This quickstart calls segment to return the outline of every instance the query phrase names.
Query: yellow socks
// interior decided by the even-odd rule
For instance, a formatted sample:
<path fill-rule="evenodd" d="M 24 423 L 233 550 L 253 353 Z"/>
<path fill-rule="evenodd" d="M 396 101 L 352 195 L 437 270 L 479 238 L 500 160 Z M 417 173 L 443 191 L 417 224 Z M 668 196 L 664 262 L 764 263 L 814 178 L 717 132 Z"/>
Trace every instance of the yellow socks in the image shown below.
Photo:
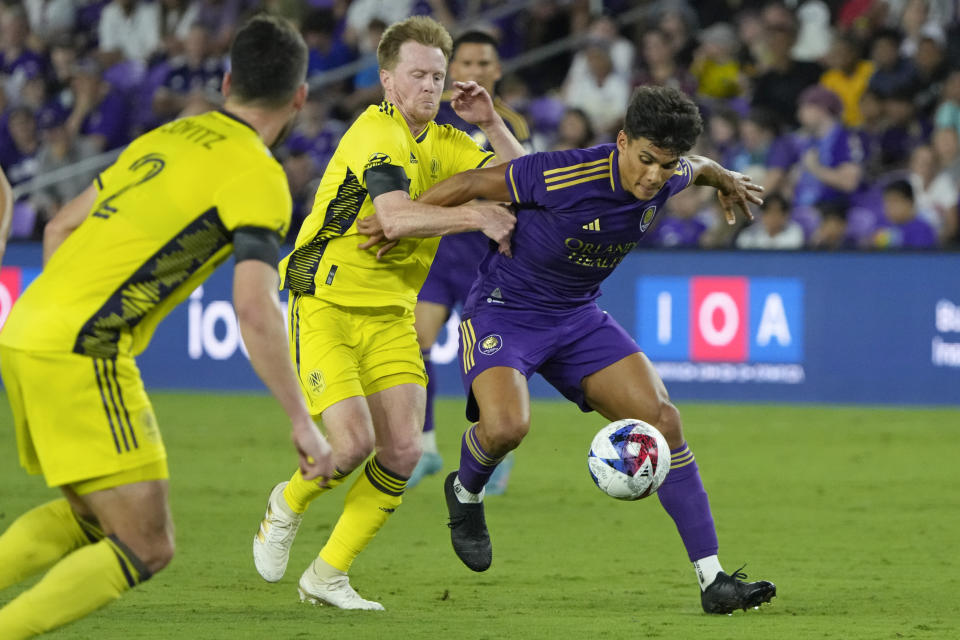
<path fill-rule="evenodd" d="M 33 587 L 19 596 L 0 610 L 0 638 L 7 640 L 20 640 L 56 628 L 80 618 L 118 598 L 122 593 L 150 577 L 150 573 L 127 547 L 111 536 L 96 543 L 85 546 L 62 559 Z"/>
<path fill-rule="evenodd" d="M 338 468 L 325 487 L 320 487 L 316 480 L 310 481 L 304 480 L 299 468 L 293 475 L 284 490 L 283 495 L 288 506 L 297 514 L 303 514 L 311 502 L 321 494 L 343 483 L 350 473 L 342 473 Z"/>
<path fill-rule="evenodd" d="M 357 555 L 367 546 L 389 517 L 402 502 L 402 495 L 406 487 L 407 478 L 401 477 L 381 466 L 375 456 L 367 462 L 363 471 L 356 480 L 346 496 L 344 510 L 327 543 L 319 554 L 321 559 L 332 567 L 346 573 Z"/>
<path fill-rule="evenodd" d="M 32 509 L 15 520 L 0 538 L 0 589 L 4 589 L 48 568 L 72 551 L 84 545 L 103 539 L 103 533 L 92 523 L 78 520 L 66 499 L 58 499 Z"/>

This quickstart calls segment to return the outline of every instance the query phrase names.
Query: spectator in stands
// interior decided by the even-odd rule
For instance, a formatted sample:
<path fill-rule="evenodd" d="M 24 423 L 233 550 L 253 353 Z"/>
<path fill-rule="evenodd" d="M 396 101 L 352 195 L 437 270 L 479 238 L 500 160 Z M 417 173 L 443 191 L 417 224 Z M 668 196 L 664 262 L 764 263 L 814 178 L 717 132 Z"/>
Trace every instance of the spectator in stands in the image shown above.
<path fill-rule="evenodd" d="M 862 59 L 861 44 L 851 36 L 840 35 L 835 38 L 826 57 L 828 67 L 820 80 L 820 84 L 834 93 L 841 99 L 843 105 L 842 120 L 847 127 L 856 127 L 861 125 L 862 119 L 859 102 L 874 72 L 874 66 L 871 61 Z"/>
<path fill-rule="evenodd" d="M 308 66 L 308 77 L 347 64 L 353 60 L 355 56 L 351 50 L 337 35 L 337 22 L 332 9 L 314 9 L 306 15 L 301 26 L 301 31 L 308 48 L 309 59 Z"/>
<path fill-rule="evenodd" d="M 805 132 L 811 136 L 806 149 L 801 154 L 801 171 L 794 189 L 793 205 L 816 207 L 823 213 L 828 207 L 843 216 L 849 204 L 849 196 L 857 190 L 863 178 L 861 163 L 863 156 L 862 148 L 858 137 L 846 129 L 840 119 L 843 106 L 838 96 L 821 85 L 814 85 L 801 94 L 798 112 L 798 118 Z"/>
<path fill-rule="evenodd" d="M 665 206 L 665 214 L 652 232 L 650 240 L 644 243 L 664 248 L 692 249 L 700 246 L 702 236 L 713 219 L 713 213 L 705 204 L 710 193 L 703 187 L 691 186 L 671 197 Z"/>
<path fill-rule="evenodd" d="M 623 77 L 630 77 L 633 73 L 636 49 L 632 42 L 621 36 L 614 21 L 608 16 L 602 15 L 594 18 L 587 31 L 586 36 L 589 41 L 606 43 L 614 72 Z M 582 85 L 591 74 L 590 64 L 588 60 L 588 49 L 579 50 L 574 56 L 564 82 Z"/>
<path fill-rule="evenodd" d="M 244 0 L 193 0 L 197 7 L 197 12 L 193 22 L 199 22 L 205 25 L 211 35 L 212 54 L 217 55 L 226 55 L 230 47 L 234 33 L 238 25 L 244 5 Z"/>
<path fill-rule="evenodd" d="M 788 136 L 779 136 L 779 120 L 776 115 L 763 108 L 753 108 L 740 123 L 740 137 L 742 144 L 742 154 L 736 160 L 737 171 L 749 175 L 769 193 L 777 192 L 781 189 L 787 171 L 797 160 L 793 142 Z"/>
<path fill-rule="evenodd" d="M 753 82 L 751 106 L 763 108 L 781 117 L 785 125 L 792 128 L 797 126 L 796 107 L 800 94 L 808 87 L 818 82 L 822 72 L 821 66 L 814 62 L 803 62 L 793 59 L 791 52 L 796 40 L 796 24 L 791 14 L 787 13 L 785 19 L 772 20 L 765 12 L 765 39 L 767 55 L 767 62 Z"/>
<path fill-rule="evenodd" d="M 694 53 L 699 45 L 693 35 L 696 27 L 696 16 L 686 3 L 666 2 L 667 9 L 661 12 L 657 25 L 658 29 L 666 34 L 669 46 L 677 63 L 684 68 L 689 68 L 693 61 Z"/>
<path fill-rule="evenodd" d="M 633 81 L 634 86 L 653 84 L 673 87 L 691 96 L 695 95 L 697 88 L 697 81 L 689 72 L 687 68 L 678 63 L 669 42 L 667 34 L 663 31 L 657 28 L 646 31 L 643 35 L 642 40 L 641 63 Z"/>
<path fill-rule="evenodd" d="M 716 159 L 723 166 L 735 171 L 743 172 L 746 162 L 745 153 L 741 142 L 740 129 L 740 118 L 736 111 L 726 106 L 720 106 L 712 109 L 707 120 L 707 141 L 711 149 L 706 155 Z"/>
<path fill-rule="evenodd" d="M 698 83 L 697 94 L 710 99 L 725 100 L 738 96 L 743 92 L 744 82 L 738 57 L 739 43 L 735 31 L 728 23 L 720 22 L 706 28 L 697 35 L 700 44 L 695 53 L 690 69 L 691 73 Z"/>
<path fill-rule="evenodd" d="M 870 46 L 870 60 L 874 66 L 874 70 L 868 84 L 869 89 L 882 96 L 890 95 L 911 86 L 915 70 L 912 61 L 901 56 L 900 51 L 901 35 L 896 29 L 886 28 L 874 34 Z"/>
<path fill-rule="evenodd" d="M 76 63 L 71 83 L 72 109 L 66 123 L 67 129 L 71 136 L 83 135 L 88 136 L 92 145 L 98 152 L 112 149 L 121 146 L 130 140 L 128 103 L 121 92 L 102 79 L 99 66 L 91 59 Z"/>
<path fill-rule="evenodd" d="M 98 27 L 99 51 L 99 61 L 105 70 L 122 61 L 128 61 L 144 66 L 151 57 L 160 47 L 161 22 L 159 5 L 155 3 L 139 2 L 135 0 L 114 0 L 102 10 Z"/>
<path fill-rule="evenodd" d="M 355 48 L 361 53 L 371 53 L 364 44 L 369 24 L 372 20 L 377 19 L 388 25 L 398 22 L 410 16 L 413 3 L 413 0 L 355 0 L 350 3 L 346 13 L 346 25 L 343 36 L 347 45 Z"/>
<path fill-rule="evenodd" d="M 38 134 L 34 112 L 30 108 L 23 106 L 12 108 L 7 120 L 8 143 L 0 145 L 0 165 L 13 187 L 30 180 L 37 175 L 37 155 L 40 149 L 40 140 Z"/>
<path fill-rule="evenodd" d="M 170 120 L 183 110 L 190 98 L 203 100 L 209 108 L 214 108 L 219 102 L 220 89 L 225 69 L 223 57 L 210 55 L 210 39 L 208 29 L 201 23 L 195 23 L 190 29 L 184 43 L 183 54 L 172 59 L 162 85 L 156 89 L 153 98 L 153 113 L 161 121 Z"/>
<path fill-rule="evenodd" d="M 934 122 L 935 128 L 954 128 L 960 135 L 960 68 L 954 68 L 945 80 L 941 96 L 941 101 L 935 113 Z"/>
<path fill-rule="evenodd" d="M 5 92 L 8 100 L 15 103 L 28 78 L 43 74 L 45 64 L 42 56 L 26 46 L 30 32 L 26 15 L 21 7 L 0 7 L 0 86 Z"/>
<path fill-rule="evenodd" d="M 953 237 L 957 230 L 957 204 L 960 199 L 960 187 L 948 174 L 940 172 L 933 149 L 928 145 L 920 145 L 914 149 L 910 159 L 910 170 L 908 179 L 912 188 L 918 214 L 934 227 L 941 239 Z"/>
<path fill-rule="evenodd" d="M 909 88 L 902 88 L 883 99 L 883 130 L 880 137 L 881 171 L 901 170 L 906 168 L 913 149 L 929 139 L 930 129 L 928 121 L 919 117 L 915 106 L 914 95 Z"/>
<path fill-rule="evenodd" d="M 907 180 L 894 180 L 883 188 L 883 207 L 884 218 L 881 226 L 868 241 L 867 248 L 886 249 L 932 249 L 938 245 L 937 235 L 933 227 L 924 219 L 918 215 L 912 187 Z"/>
<path fill-rule="evenodd" d="M 791 207 L 788 201 L 782 196 L 778 194 L 764 195 L 764 201 L 761 210 L 760 220 L 755 221 L 740 232 L 735 241 L 737 248 L 744 249 L 769 249 L 790 250 L 801 249 L 804 245 L 804 233 L 802 228 L 797 222 L 792 220 L 790 214 Z"/>
<path fill-rule="evenodd" d="M 331 100 L 323 92 L 309 96 L 298 118 L 296 126 L 289 136 L 287 146 L 291 152 L 295 149 L 310 156 L 318 176 L 322 173 L 333 154 L 346 127 L 344 123 L 331 116 Z"/>
<path fill-rule="evenodd" d="M 76 19 L 76 13 L 75 0 L 24 0 L 24 6 L 29 22 L 31 32 L 44 41 L 70 34 L 73 29 Z"/>
<path fill-rule="evenodd" d="M 557 136 L 550 148 L 554 151 L 585 148 L 593 145 L 595 136 L 593 128 L 587 115 L 582 109 L 574 108 L 568 108 L 565 112 L 557 129 Z"/>
<path fill-rule="evenodd" d="M 960 184 L 960 133 L 951 128 L 939 128 L 934 131 L 931 141 L 937 158 L 938 165 L 955 183 Z"/>
<path fill-rule="evenodd" d="M 303 137 L 289 140 L 286 146 L 288 151 L 287 157 L 283 160 L 282 165 L 287 178 L 293 205 L 293 209 L 290 228 L 286 238 L 287 242 L 293 242 L 296 238 L 303 221 L 312 209 L 313 201 L 323 168 L 318 165 L 310 151 L 309 141 Z"/>
<path fill-rule="evenodd" d="M 85 136 L 72 137 L 65 126 L 68 113 L 58 106 L 47 106 L 37 114 L 37 122 L 43 143 L 37 156 L 38 173 L 42 175 L 66 166 L 72 165 L 96 153 L 96 149 L 91 139 Z M 96 170 L 74 174 L 70 177 L 59 181 L 34 194 L 32 200 L 43 225 L 58 212 L 61 206 L 78 195 L 91 183 L 95 176 Z"/>
<path fill-rule="evenodd" d="M 572 78 L 564 86 L 564 103 L 569 107 L 582 109 L 588 116 L 594 129 L 602 136 L 611 135 L 622 123 L 624 105 L 629 101 L 631 87 L 629 77 L 616 73 L 610 55 L 608 42 L 592 40 L 587 43 L 586 51 L 588 73 L 579 78 Z"/>
<path fill-rule="evenodd" d="M 161 46 L 165 54 L 170 57 L 180 55 L 183 50 L 183 44 L 187 37 L 190 29 L 195 24 L 199 10 L 199 5 L 192 0 L 160 0 L 159 10 L 160 14 Z"/>
<path fill-rule="evenodd" d="M 946 48 L 946 42 L 943 30 L 939 25 L 929 25 L 923 29 L 913 61 L 916 71 L 913 88 L 914 94 L 914 101 L 919 117 L 926 119 L 932 119 L 937 105 L 940 99 L 944 84 L 949 72 L 949 67 L 945 56 Z"/>

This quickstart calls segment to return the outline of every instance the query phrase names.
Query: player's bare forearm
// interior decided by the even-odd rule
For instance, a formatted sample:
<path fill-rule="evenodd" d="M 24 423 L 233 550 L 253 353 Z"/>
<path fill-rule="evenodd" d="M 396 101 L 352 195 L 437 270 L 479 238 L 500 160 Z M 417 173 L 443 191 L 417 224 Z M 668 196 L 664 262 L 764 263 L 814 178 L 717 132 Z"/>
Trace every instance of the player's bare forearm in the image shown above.
<path fill-rule="evenodd" d="M 395 191 L 379 195 L 374 201 L 377 218 L 382 228 L 383 235 L 390 240 L 405 237 L 428 238 L 478 229 L 482 221 L 471 206 L 444 207 L 426 203 L 421 200 L 411 201 L 405 192 Z"/>
<path fill-rule="evenodd" d="M 329 477 L 333 472 L 332 454 L 328 443 L 318 432 L 303 398 L 299 382 L 289 358 L 284 315 L 276 292 L 278 279 L 275 267 L 253 259 L 237 263 L 234 276 L 234 304 L 241 333 L 253 368 L 289 417 L 292 427 L 292 438 L 300 458 L 300 466 L 306 480 L 320 476 Z"/>
<path fill-rule="evenodd" d="M 505 176 L 506 169 L 505 165 L 496 165 L 479 169 L 469 170 L 453 176 L 438 183 L 423 193 L 416 201 L 424 203 L 441 206 L 457 206 L 471 201 L 480 198 L 497 202 L 510 202 L 511 198 Z"/>
<path fill-rule="evenodd" d="M 762 200 L 758 194 L 763 191 L 763 187 L 752 182 L 750 177 L 737 172 L 728 170 L 711 159 L 700 156 L 688 156 L 686 159 L 691 168 L 691 183 L 696 185 L 712 187 L 716 189 L 721 208 L 729 225 L 735 224 L 737 209 L 741 212 L 745 219 L 752 220 L 753 215 L 749 207 L 750 203 L 758 205 L 762 204 Z"/>
<path fill-rule="evenodd" d="M 497 157 L 493 161 L 495 165 L 504 164 L 516 158 L 526 155 L 527 151 L 524 146 L 520 143 L 506 125 L 498 113 L 495 121 L 480 127 L 487 138 Z"/>
<path fill-rule="evenodd" d="M 0 170 L 0 265 L 4 256 L 7 240 L 11 226 L 13 214 L 13 206 L 12 189 L 2 170 Z"/>
<path fill-rule="evenodd" d="M 47 263 L 56 250 L 83 221 L 87 218 L 96 200 L 97 192 L 94 186 L 90 185 L 79 195 L 64 205 L 53 219 L 48 222 L 44 229 L 43 242 L 43 264 Z"/>

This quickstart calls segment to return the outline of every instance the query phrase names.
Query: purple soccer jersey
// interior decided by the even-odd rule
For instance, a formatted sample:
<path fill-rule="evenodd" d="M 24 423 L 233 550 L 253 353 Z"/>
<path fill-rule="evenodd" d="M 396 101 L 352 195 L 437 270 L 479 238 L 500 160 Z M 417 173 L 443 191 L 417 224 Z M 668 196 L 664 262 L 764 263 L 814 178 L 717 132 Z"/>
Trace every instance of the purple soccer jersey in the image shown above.
<path fill-rule="evenodd" d="M 621 187 L 616 144 L 604 144 L 592 148 L 532 154 L 513 160 L 507 168 L 506 180 L 513 202 L 519 206 L 513 240 L 513 259 L 491 250 L 485 257 L 464 309 L 465 316 L 475 313 L 482 307 L 501 307 L 514 309 L 567 310 L 595 300 L 600 294 L 599 285 L 638 243 L 669 197 L 685 188 L 691 180 L 691 166 L 681 157 L 676 171 L 653 198 L 642 202 Z"/>
<path fill-rule="evenodd" d="M 490 240 L 482 232 L 469 232 L 442 237 L 429 274 L 420 291 L 418 299 L 443 305 L 449 309 L 463 304 L 477 275 L 477 267 L 490 248 Z M 492 150 L 481 129 L 465 121 L 456 114 L 447 97 L 441 103 L 435 121 L 439 124 L 449 124 L 467 133 L 486 149 Z M 494 99 L 495 108 L 503 116 L 505 124 L 521 144 L 527 145 L 530 139 L 525 130 L 518 130 L 517 122 L 520 117 L 498 99 Z"/>
<path fill-rule="evenodd" d="M 638 243 L 669 197 L 686 187 L 691 179 L 691 167 L 682 157 L 674 174 L 654 197 L 642 202 L 621 187 L 616 145 L 608 144 L 589 149 L 532 154 L 511 161 L 505 177 L 513 200 L 519 207 L 513 239 L 513 259 L 492 250 L 485 257 L 464 308 L 464 320 L 461 326 L 461 371 L 468 398 L 467 418 L 477 420 L 477 408 L 471 392 L 472 381 L 484 370 L 498 366 L 512 367 L 529 377 L 536 371 L 584 411 L 591 410 L 582 395 L 581 379 L 640 350 L 631 336 L 595 304 L 601 283 Z"/>

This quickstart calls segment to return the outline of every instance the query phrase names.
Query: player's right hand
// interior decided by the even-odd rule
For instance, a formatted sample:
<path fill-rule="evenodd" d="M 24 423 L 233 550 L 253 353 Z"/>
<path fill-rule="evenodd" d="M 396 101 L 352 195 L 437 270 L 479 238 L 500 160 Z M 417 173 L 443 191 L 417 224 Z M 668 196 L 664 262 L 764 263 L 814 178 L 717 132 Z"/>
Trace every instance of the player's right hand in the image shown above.
<path fill-rule="evenodd" d="M 511 207 L 503 204 L 483 203 L 474 203 L 484 220 L 480 229 L 485 235 L 496 242 L 499 246 L 499 252 L 512 258 L 511 243 L 511 237 L 516 224 L 516 217 Z"/>
<path fill-rule="evenodd" d="M 310 421 L 306 423 L 294 424 L 291 436 L 299 458 L 299 467 L 304 479 L 309 480 L 320 479 L 323 487 L 335 471 L 332 448 L 311 420 Z"/>

